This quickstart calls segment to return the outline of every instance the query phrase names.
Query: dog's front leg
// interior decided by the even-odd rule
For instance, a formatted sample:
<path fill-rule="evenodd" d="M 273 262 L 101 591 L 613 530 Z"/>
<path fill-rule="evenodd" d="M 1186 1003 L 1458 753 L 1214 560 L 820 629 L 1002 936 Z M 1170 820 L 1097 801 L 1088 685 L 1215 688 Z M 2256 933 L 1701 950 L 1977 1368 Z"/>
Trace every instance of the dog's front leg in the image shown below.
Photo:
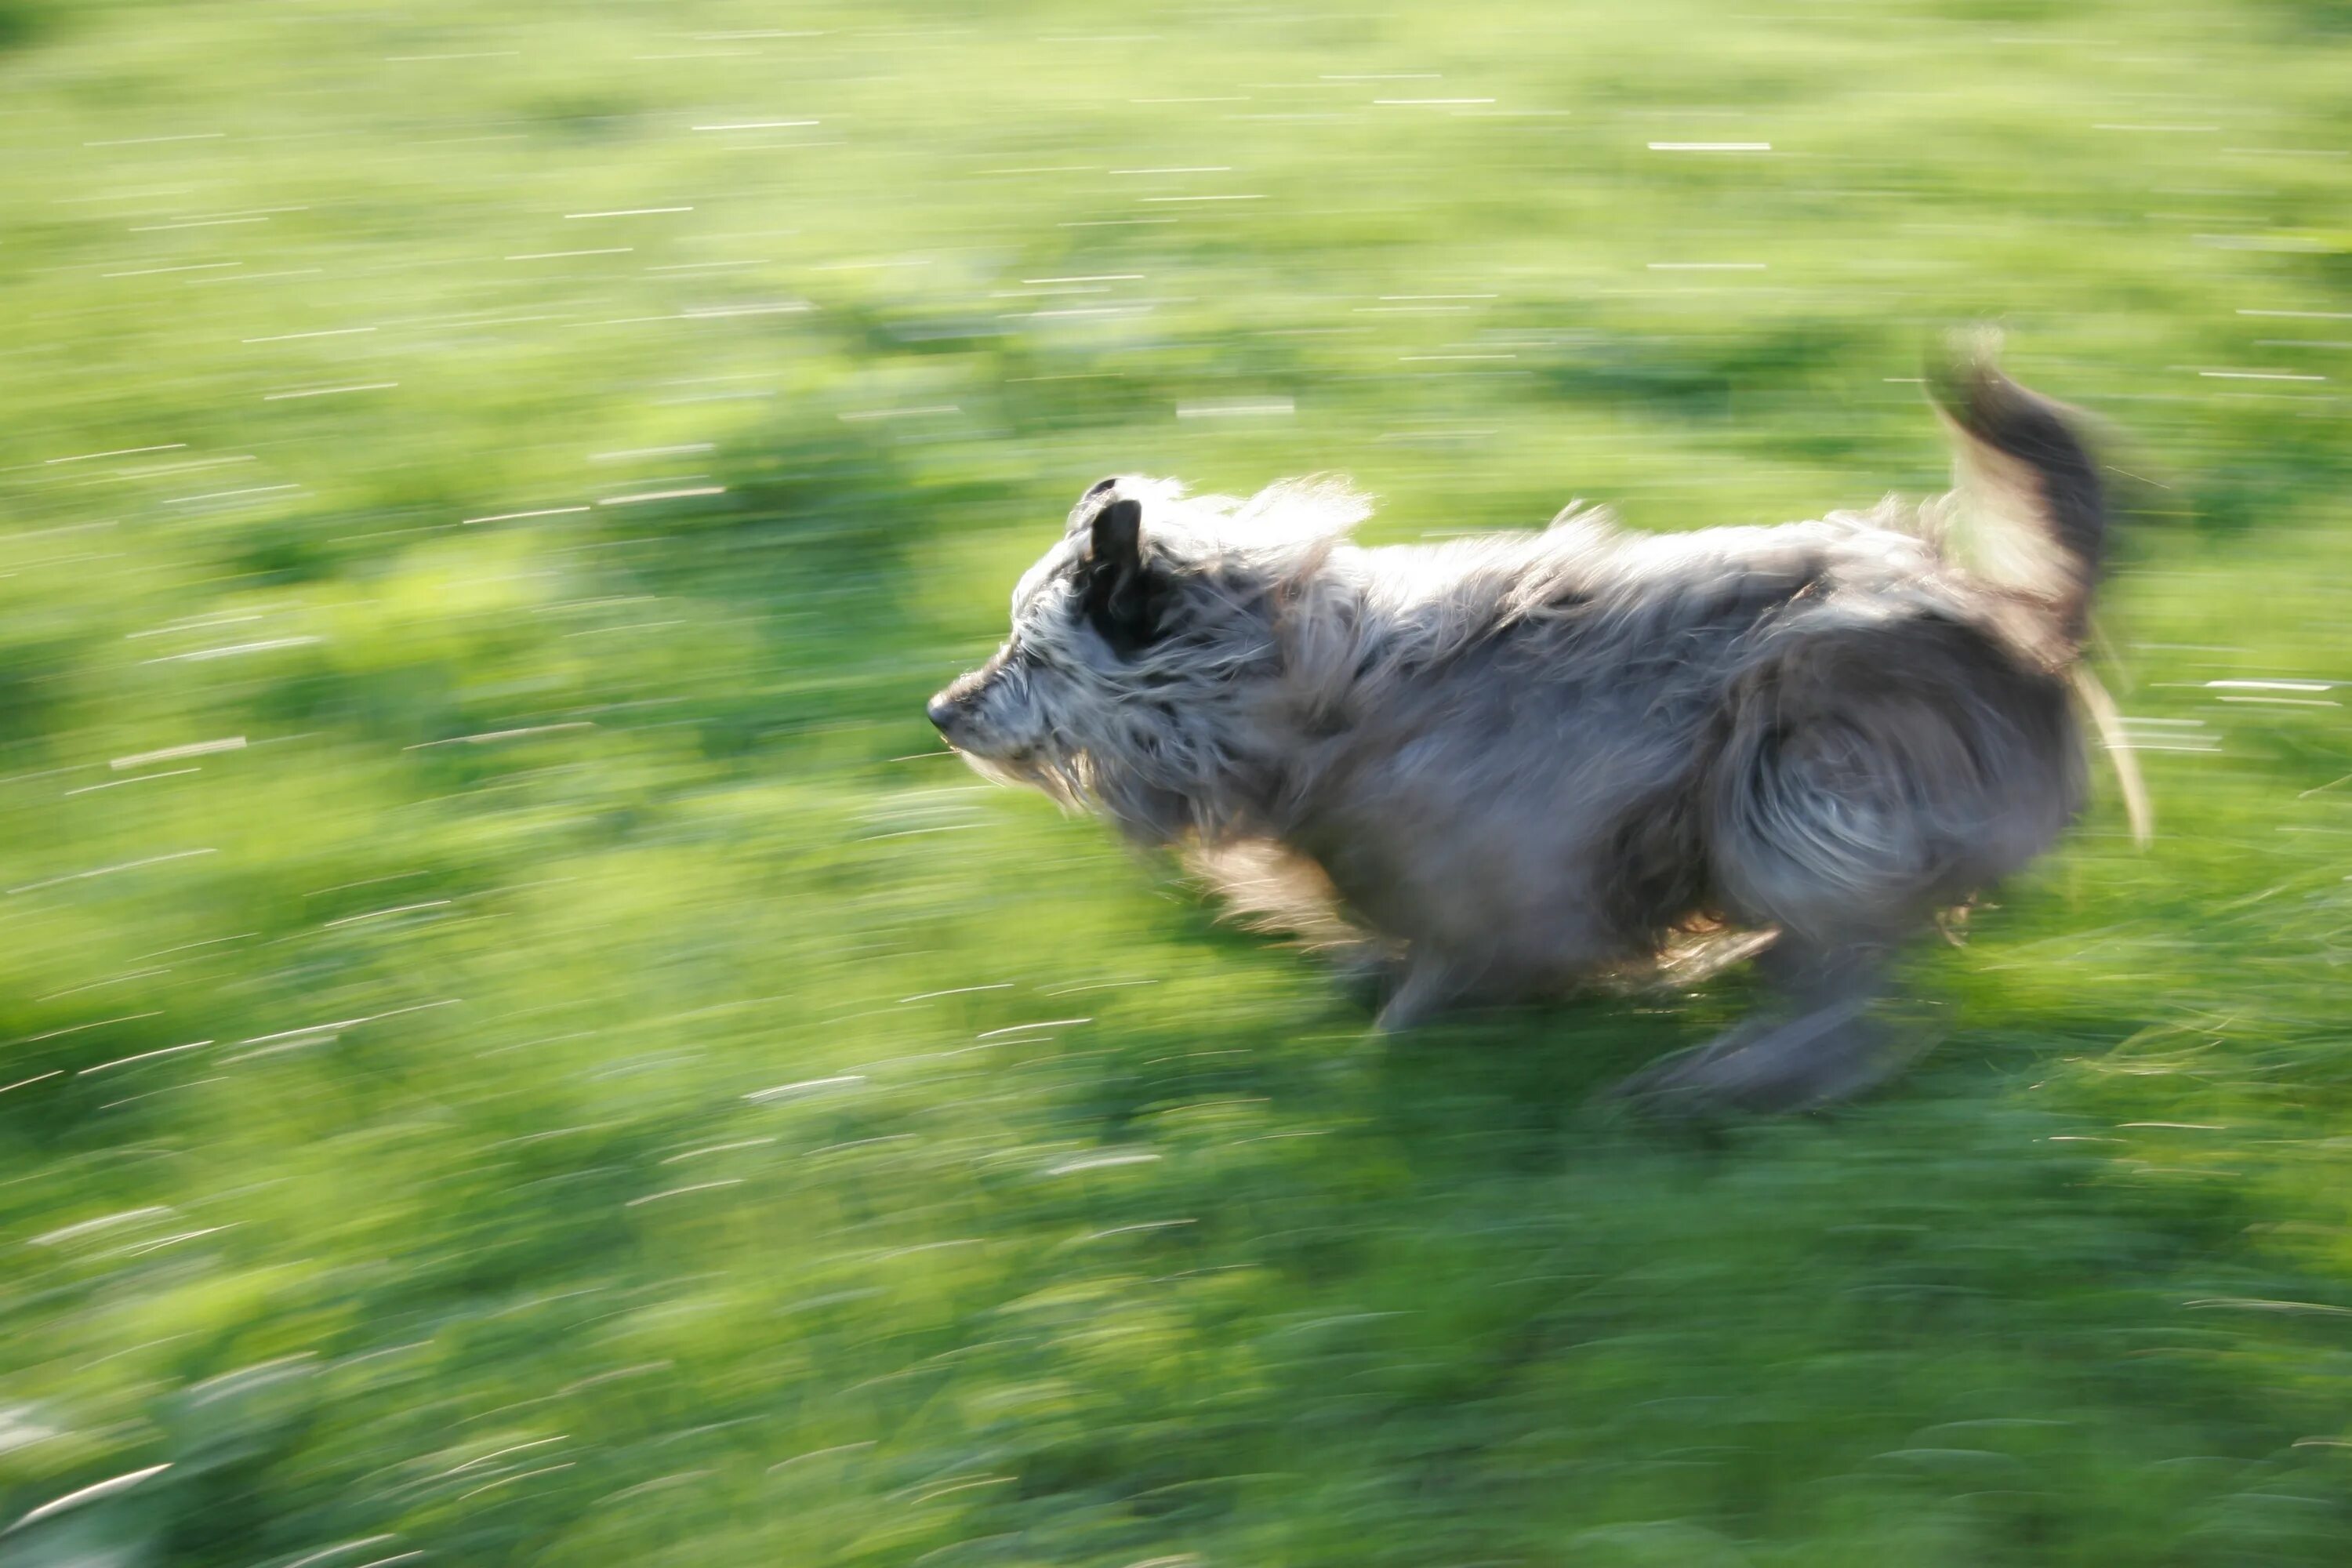
<path fill-rule="evenodd" d="M 1375 1027 L 1381 1033 L 1394 1034 L 1417 1026 L 1461 998 L 1470 987 L 1470 974 L 1464 966 L 1447 955 L 1416 945 L 1402 959 L 1402 978 L 1376 1017 Z"/>

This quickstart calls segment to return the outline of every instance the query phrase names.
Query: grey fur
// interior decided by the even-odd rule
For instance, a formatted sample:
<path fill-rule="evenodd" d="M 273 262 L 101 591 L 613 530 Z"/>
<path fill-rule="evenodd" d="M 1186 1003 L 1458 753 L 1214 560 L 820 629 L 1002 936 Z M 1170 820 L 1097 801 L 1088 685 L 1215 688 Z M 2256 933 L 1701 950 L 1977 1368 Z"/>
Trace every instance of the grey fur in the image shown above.
<path fill-rule="evenodd" d="M 1240 904 L 1332 942 L 1348 935 L 1394 975 L 1381 1026 L 1400 1028 L 1452 1002 L 1553 993 L 1611 971 L 1652 963 L 1695 926 L 1780 933 L 1765 958 L 1786 1005 L 1643 1076 L 1640 1089 L 1769 1109 L 1822 1103 L 1866 1088 L 1895 1065 L 1865 1012 L 1890 954 L 1936 913 L 2022 866 L 2059 835 L 2083 796 L 2083 749 L 2067 688 L 2104 523 L 2095 469 L 2057 408 L 1974 362 L 1946 378 L 1947 412 L 1978 485 L 1914 510 L 1895 503 L 1783 526 L 1643 536 L 1573 508 L 1541 532 L 1370 549 L 1346 537 L 1368 506 L 1337 480 L 1286 481 L 1243 502 L 1125 477 L 1093 487 L 1013 596 L 1013 635 L 992 659 L 932 700 L 930 716 L 982 772 L 1106 814 L 1134 841 L 1175 847 Z M 2011 547 L 1965 566 L 1956 536 L 1968 525 Z"/>

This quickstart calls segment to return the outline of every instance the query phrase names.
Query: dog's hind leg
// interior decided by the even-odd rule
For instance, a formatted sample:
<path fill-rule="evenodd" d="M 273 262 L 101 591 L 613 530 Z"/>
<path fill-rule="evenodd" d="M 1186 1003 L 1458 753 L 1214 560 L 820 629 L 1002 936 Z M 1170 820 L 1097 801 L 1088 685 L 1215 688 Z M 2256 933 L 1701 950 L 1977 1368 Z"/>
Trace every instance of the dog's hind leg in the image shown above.
<path fill-rule="evenodd" d="M 1677 1054 L 1627 1079 L 1617 1093 L 1666 1106 L 1693 1104 L 1767 1112 L 1822 1107 L 1860 1095 L 1899 1072 L 1914 1053 L 1897 1048 L 1868 1010 L 1885 984 L 1885 953 L 1875 946 L 1831 950 L 1786 941 L 1759 963 L 1782 993 L 1783 1004 L 1742 1023 L 1707 1045 Z"/>
<path fill-rule="evenodd" d="M 1818 1106 L 1860 1093 L 1897 1072 L 1916 1051 L 1896 1050 L 1869 1012 L 1895 949 L 1924 929 L 1935 910 L 2022 866 L 2060 831 L 2078 795 L 2079 747 L 2060 679 L 2027 668 L 1967 626 L 1916 619 L 1830 627 L 1798 639 L 1756 668 L 1741 692 L 1715 780 L 1708 840 L 1715 883 L 1739 919 L 1780 926 L 1783 936 L 1763 963 L 1784 1003 L 1696 1052 L 1658 1066 L 1632 1087 L 1758 1110 Z"/>

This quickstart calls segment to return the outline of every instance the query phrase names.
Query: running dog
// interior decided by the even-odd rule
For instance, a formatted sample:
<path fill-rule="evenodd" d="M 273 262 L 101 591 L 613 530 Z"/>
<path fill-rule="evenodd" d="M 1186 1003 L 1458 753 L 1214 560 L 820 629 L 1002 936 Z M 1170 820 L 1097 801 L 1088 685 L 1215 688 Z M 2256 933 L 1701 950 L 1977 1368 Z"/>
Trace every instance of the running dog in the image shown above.
<path fill-rule="evenodd" d="M 1454 1003 L 1540 995 L 1660 959 L 1686 932 L 1751 933 L 1779 1000 L 1713 1043 L 1659 1063 L 1631 1086 L 1647 1096 L 1762 1110 L 1823 1106 L 1878 1083 L 1905 1059 L 1868 1014 L 1895 951 L 1942 912 L 2024 866 L 2062 834 L 2084 795 L 2084 748 L 2074 701 L 2104 701 L 2077 668 L 2106 520 L 2099 473 L 2069 412 L 2016 385 L 1979 353 L 1954 356 L 1928 379 L 1958 447 L 1958 488 L 1937 500 L 1788 524 L 1654 535 L 1621 531 L 1605 513 L 1572 507 L 1543 531 L 1379 549 L 1349 540 L 1369 504 L 1337 480 L 1284 481 L 1244 500 L 1192 495 L 1169 480 L 1113 477 L 1087 489 L 1056 542 L 1013 591 L 1012 633 L 994 657 L 929 700 L 928 717 L 980 773 L 1107 816 L 1133 841 L 1175 847 L 1243 908 L 1353 944 L 1388 981 L 1381 1026 L 1401 1029 Z"/>

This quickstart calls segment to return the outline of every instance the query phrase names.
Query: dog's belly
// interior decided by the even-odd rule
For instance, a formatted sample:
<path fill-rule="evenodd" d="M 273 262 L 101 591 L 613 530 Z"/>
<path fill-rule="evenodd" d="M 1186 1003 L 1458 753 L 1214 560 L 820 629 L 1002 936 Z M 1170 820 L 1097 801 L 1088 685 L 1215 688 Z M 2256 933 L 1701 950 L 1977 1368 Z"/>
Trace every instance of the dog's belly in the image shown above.
<path fill-rule="evenodd" d="M 1359 765 L 1297 845 L 1321 865 L 1349 909 L 1383 935 L 1444 956 L 1492 990 L 1511 991 L 1553 987 L 1604 963 L 1638 955 L 1647 931 L 1622 928 L 1624 905 L 1611 884 L 1624 874 L 1619 837 L 1627 815 L 1664 770 L 1649 745 L 1612 755 L 1562 755 L 1547 735 L 1511 737 L 1502 745 L 1489 728 L 1473 751 L 1463 736 L 1443 729 Z"/>

